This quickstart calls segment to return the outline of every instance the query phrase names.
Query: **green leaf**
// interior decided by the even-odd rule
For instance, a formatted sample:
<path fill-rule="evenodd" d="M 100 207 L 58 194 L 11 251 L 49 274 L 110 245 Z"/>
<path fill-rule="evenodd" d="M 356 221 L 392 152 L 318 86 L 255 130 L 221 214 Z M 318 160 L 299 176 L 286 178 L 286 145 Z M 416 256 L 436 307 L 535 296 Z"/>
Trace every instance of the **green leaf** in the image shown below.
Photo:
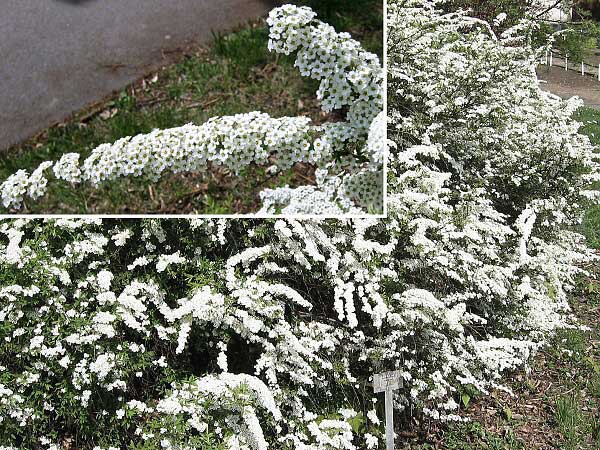
<path fill-rule="evenodd" d="M 348 418 L 348 422 L 351 426 L 354 433 L 359 433 L 359 432 L 365 421 L 362 413 L 360 413 L 355 416 L 349 419 Z"/>
<path fill-rule="evenodd" d="M 469 403 L 471 398 L 469 394 L 465 393 L 464 392 L 461 396 L 461 399 L 463 404 L 465 408 L 468 408 Z"/>
<path fill-rule="evenodd" d="M 595 361 L 593 357 L 588 356 L 583 359 L 588 363 L 588 365 L 592 367 L 593 371 L 597 374 L 600 374 L 600 365 Z"/>

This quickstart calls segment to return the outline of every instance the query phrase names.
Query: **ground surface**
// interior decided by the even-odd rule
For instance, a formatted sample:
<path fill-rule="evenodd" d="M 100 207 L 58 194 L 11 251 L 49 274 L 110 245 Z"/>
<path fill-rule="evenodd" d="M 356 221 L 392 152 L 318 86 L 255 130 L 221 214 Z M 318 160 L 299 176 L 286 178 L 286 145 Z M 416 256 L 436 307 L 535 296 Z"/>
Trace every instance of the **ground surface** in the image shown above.
<path fill-rule="evenodd" d="M 512 374 L 508 377 L 506 385 L 512 390 L 512 394 L 497 390 L 488 397 L 472 397 L 467 405 L 462 403 L 463 414 L 472 422 L 444 426 L 428 423 L 423 424 L 418 432 L 407 433 L 403 442 L 398 448 L 406 449 L 517 450 L 541 449 L 552 450 L 600 449 L 600 328 L 597 318 L 600 312 L 599 285 L 594 281 L 583 278 L 577 298 L 573 299 L 572 306 L 580 324 L 589 327 L 589 330 L 577 329 L 561 331 L 545 349 L 536 356 L 528 373 L 522 372 Z"/>
<path fill-rule="evenodd" d="M 1 8 L 0 24 L 0 150 L 12 145 L 89 104 L 124 86 L 167 61 L 170 54 L 190 42 L 210 40 L 212 31 L 230 29 L 238 24 L 265 14 L 277 2 L 270 0 L 47 0 L 3 0 Z"/>
<path fill-rule="evenodd" d="M 594 77 L 588 75 L 584 76 L 572 70 L 566 71 L 562 68 L 556 67 L 541 66 L 538 70 L 538 78 L 543 81 L 541 84 L 542 89 L 549 91 L 566 99 L 576 95 L 583 99 L 584 103 L 588 106 L 596 108 L 600 108 L 600 82 Z"/>

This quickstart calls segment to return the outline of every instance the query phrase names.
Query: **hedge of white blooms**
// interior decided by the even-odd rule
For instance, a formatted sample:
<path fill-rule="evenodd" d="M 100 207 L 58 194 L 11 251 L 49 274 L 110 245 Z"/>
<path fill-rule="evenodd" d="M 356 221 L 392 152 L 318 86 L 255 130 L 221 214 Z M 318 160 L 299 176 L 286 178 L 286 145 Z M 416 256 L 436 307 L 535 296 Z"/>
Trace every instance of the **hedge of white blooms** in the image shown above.
<path fill-rule="evenodd" d="M 411 391 L 398 399 L 405 406 L 423 405 L 423 413 L 434 418 L 456 418 L 458 391 L 474 388 L 485 394 L 491 387 L 501 387 L 501 372 L 524 364 L 556 328 L 574 325 L 567 298 L 584 263 L 596 258 L 576 231 L 583 206 L 598 195 L 587 187 L 598 178 L 599 166 L 588 138 L 577 133 L 580 126 L 571 116 L 582 103 L 576 98 L 566 101 L 541 90 L 534 70 L 544 49 L 530 49 L 528 35 L 536 23 L 526 20 L 496 37 L 488 24 L 459 13 L 443 14 L 438 0 L 389 1 L 388 72 L 389 137 L 397 144 L 390 163 L 387 234 L 402 244 L 394 255 L 396 273 L 405 290 L 393 295 L 406 306 L 394 337 L 407 345 L 397 353 L 399 367 L 409 372 Z M 411 358 L 406 356 L 411 341 L 416 354 Z"/>
<path fill-rule="evenodd" d="M 310 8 L 286 5 L 272 10 L 267 20 L 270 30 L 269 49 L 278 53 L 296 55 L 295 65 L 302 75 L 321 81 L 317 94 L 324 112 L 343 111 L 346 120 L 315 126 L 307 116 L 272 118 L 267 114 L 256 112 L 214 118 L 201 125 L 188 124 L 183 126 L 120 139 L 114 143 L 100 145 L 80 164 L 80 154 L 67 152 L 58 162 L 46 161 L 31 173 L 21 169 L 0 184 L 0 194 L 5 208 L 20 209 L 26 197 L 35 200 L 47 193 L 49 179 L 97 186 L 104 182 L 125 177 L 144 177 L 150 182 L 155 182 L 165 173 L 198 172 L 207 171 L 208 165 L 225 167 L 236 173 L 250 164 L 268 165 L 272 174 L 291 167 L 301 161 L 317 167 L 316 185 L 304 186 L 295 189 L 287 187 L 266 190 L 260 194 L 263 205 L 260 214 L 345 214 L 383 213 L 383 166 L 385 154 L 385 122 L 383 112 L 383 71 L 378 56 L 367 52 L 347 33 L 338 33 L 330 26 L 316 19 L 316 15 Z"/>
<path fill-rule="evenodd" d="M 584 189 L 598 170 L 589 141 L 577 133 L 579 125 L 570 118 L 578 101 L 564 101 L 539 89 L 534 70 L 538 55 L 521 40 L 525 26 L 495 37 L 485 24 L 458 14 L 443 15 L 432 0 L 389 2 L 389 133 L 395 144 L 391 156 L 387 219 L 329 220 L 13 220 L 0 223 L 0 449 L 244 449 L 345 450 L 383 448 L 382 401 L 372 393 L 372 374 L 393 368 L 401 371 L 405 386 L 395 393 L 398 418 L 427 417 L 438 420 L 461 420 L 461 393 L 504 388 L 501 377 L 506 370 L 523 367 L 557 327 L 574 326 L 567 298 L 585 263 L 594 257 L 574 227 L 580 218 L 578 205 L 593 194 Z"/>

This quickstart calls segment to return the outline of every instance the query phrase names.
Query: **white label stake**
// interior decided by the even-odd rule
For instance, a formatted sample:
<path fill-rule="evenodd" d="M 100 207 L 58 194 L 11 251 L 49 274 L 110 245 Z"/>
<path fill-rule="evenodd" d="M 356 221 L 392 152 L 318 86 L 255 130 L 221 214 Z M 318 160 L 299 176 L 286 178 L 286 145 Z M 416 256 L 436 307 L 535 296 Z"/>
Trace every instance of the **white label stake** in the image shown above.
<path fill-rule="evenodd" d="M 403 386 L 403 382 L 400 371 L 392 371 L 373 375 L 373 385 L 375 393 L 385 392 L 385 405 L 386 427 L 386 450 L 394 450 L 394 436 L 393 413 L 393 391 L 402 387 Z"/>

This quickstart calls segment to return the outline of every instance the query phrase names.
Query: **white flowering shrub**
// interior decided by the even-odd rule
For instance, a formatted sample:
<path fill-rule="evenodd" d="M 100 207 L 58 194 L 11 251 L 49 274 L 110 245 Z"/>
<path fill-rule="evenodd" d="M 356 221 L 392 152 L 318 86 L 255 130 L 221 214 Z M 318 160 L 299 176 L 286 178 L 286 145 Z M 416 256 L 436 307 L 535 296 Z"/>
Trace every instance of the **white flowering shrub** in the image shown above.
<path fill-rule="evenodd" d="M 88 221 L 63 219 L 50 221 L 22 220 L 2 223 L 0 308 L 2 347 L 0 365 L 0 445 L 18 448 L 184 448 L 264 449 L 271 448 L 332 449 L 373 447 L 380 434 L 375 406 L 367 385 L 373 355 L 378 354 L 373 339 L 383 325 L 388 308 L 379 290 L 377 260 L 393 247 L 366 240 L 369 223 L 358 224 L 353 238 L 348 224 L 334 221 L 327 223 L 268 221 Z"/>
<path fill-rule="evenodd" d="M 260 194 L 263 205 L 260 214 L 286 213 L 293 214 L 347 214 L 381 213 L 383 209 L 383 166 L 385 154 L 385 122 L 383 112 L 383 71 L 377 56 L 364 50 L 348 33 L 338 33 L 330 26 L 316 19 L 316 15 L 310 8 L 287 5 L 272 10 L 267 21 L 270 28 L 269 50 L 279 53 L 296 55 L 295 65 L 302 75 L 320 81 L 320 86 L 316 94 L 324 112 L 340 111 L 346 119 L 317 126 L 307 116 L 275 118 L 259 112 L 214 118 L 201 125 L 188 124 L 183 126 L 120 139 L 114 143 L 99 145 L 81 164 L 79 153 L 66 153 L 59 161 L 43 163 L 30 174 L 24 170 L 19 170 L 0 185 L 0 194 L 5 208 L 19 209 L 26 198 L 36 200 L 46 193 L 49 182 L 87 183 L 92 186 L 125 177 L 145 177 L 151 184 L 167 172 L 173 173 L 205 171 L 209 167 L 223 166 L 235 173 L 251 164 L 268 165 L 272 174 L 287 169 L 300 162 L 311 164 L 317 168 L 316 185 L 270 189 Z"/>
<path fill-rule="evenodd" d="M 411 393 L 397 399 L 404 406 L 420 404 L 424 413 L 435 418 L 454 418 L 457 410 L 457 391 L 474 388 L 484 393 L 491 387 L 500 387 L 502 371 L 525 364 L 530 356 L 556 328 L 572 325 L 567 298 L 583 262 L 594 258 L 575 229 L 581 218 L 581 205 L 597 195 L 585 189 L 598 175 L 598 166 L 588 139 L 577 133 L 580 125 L 570 117 L 582 103 L 576 99 L 565 101 L 540 89 L 534 72 L 540 53 L 529 47 L 529 31 L 536 25 L 523 22 L 497 36 L 486 22 L 460 14 L 442 12 L 443 2 L 425 0 L 389 1 L 388 50 L 389 136 L 397 146 L 391 153 L 388 180 L 389 235 L 404 244 L 394 255 L 399 278 L 408 290 L 394 295 L 408 308 L 397 319 L 399 327 L 392 339 L 413 337 L 416 358 L 406 358 L 406 350 L 396 352 L 402 367 L 410 361 Z"/>

